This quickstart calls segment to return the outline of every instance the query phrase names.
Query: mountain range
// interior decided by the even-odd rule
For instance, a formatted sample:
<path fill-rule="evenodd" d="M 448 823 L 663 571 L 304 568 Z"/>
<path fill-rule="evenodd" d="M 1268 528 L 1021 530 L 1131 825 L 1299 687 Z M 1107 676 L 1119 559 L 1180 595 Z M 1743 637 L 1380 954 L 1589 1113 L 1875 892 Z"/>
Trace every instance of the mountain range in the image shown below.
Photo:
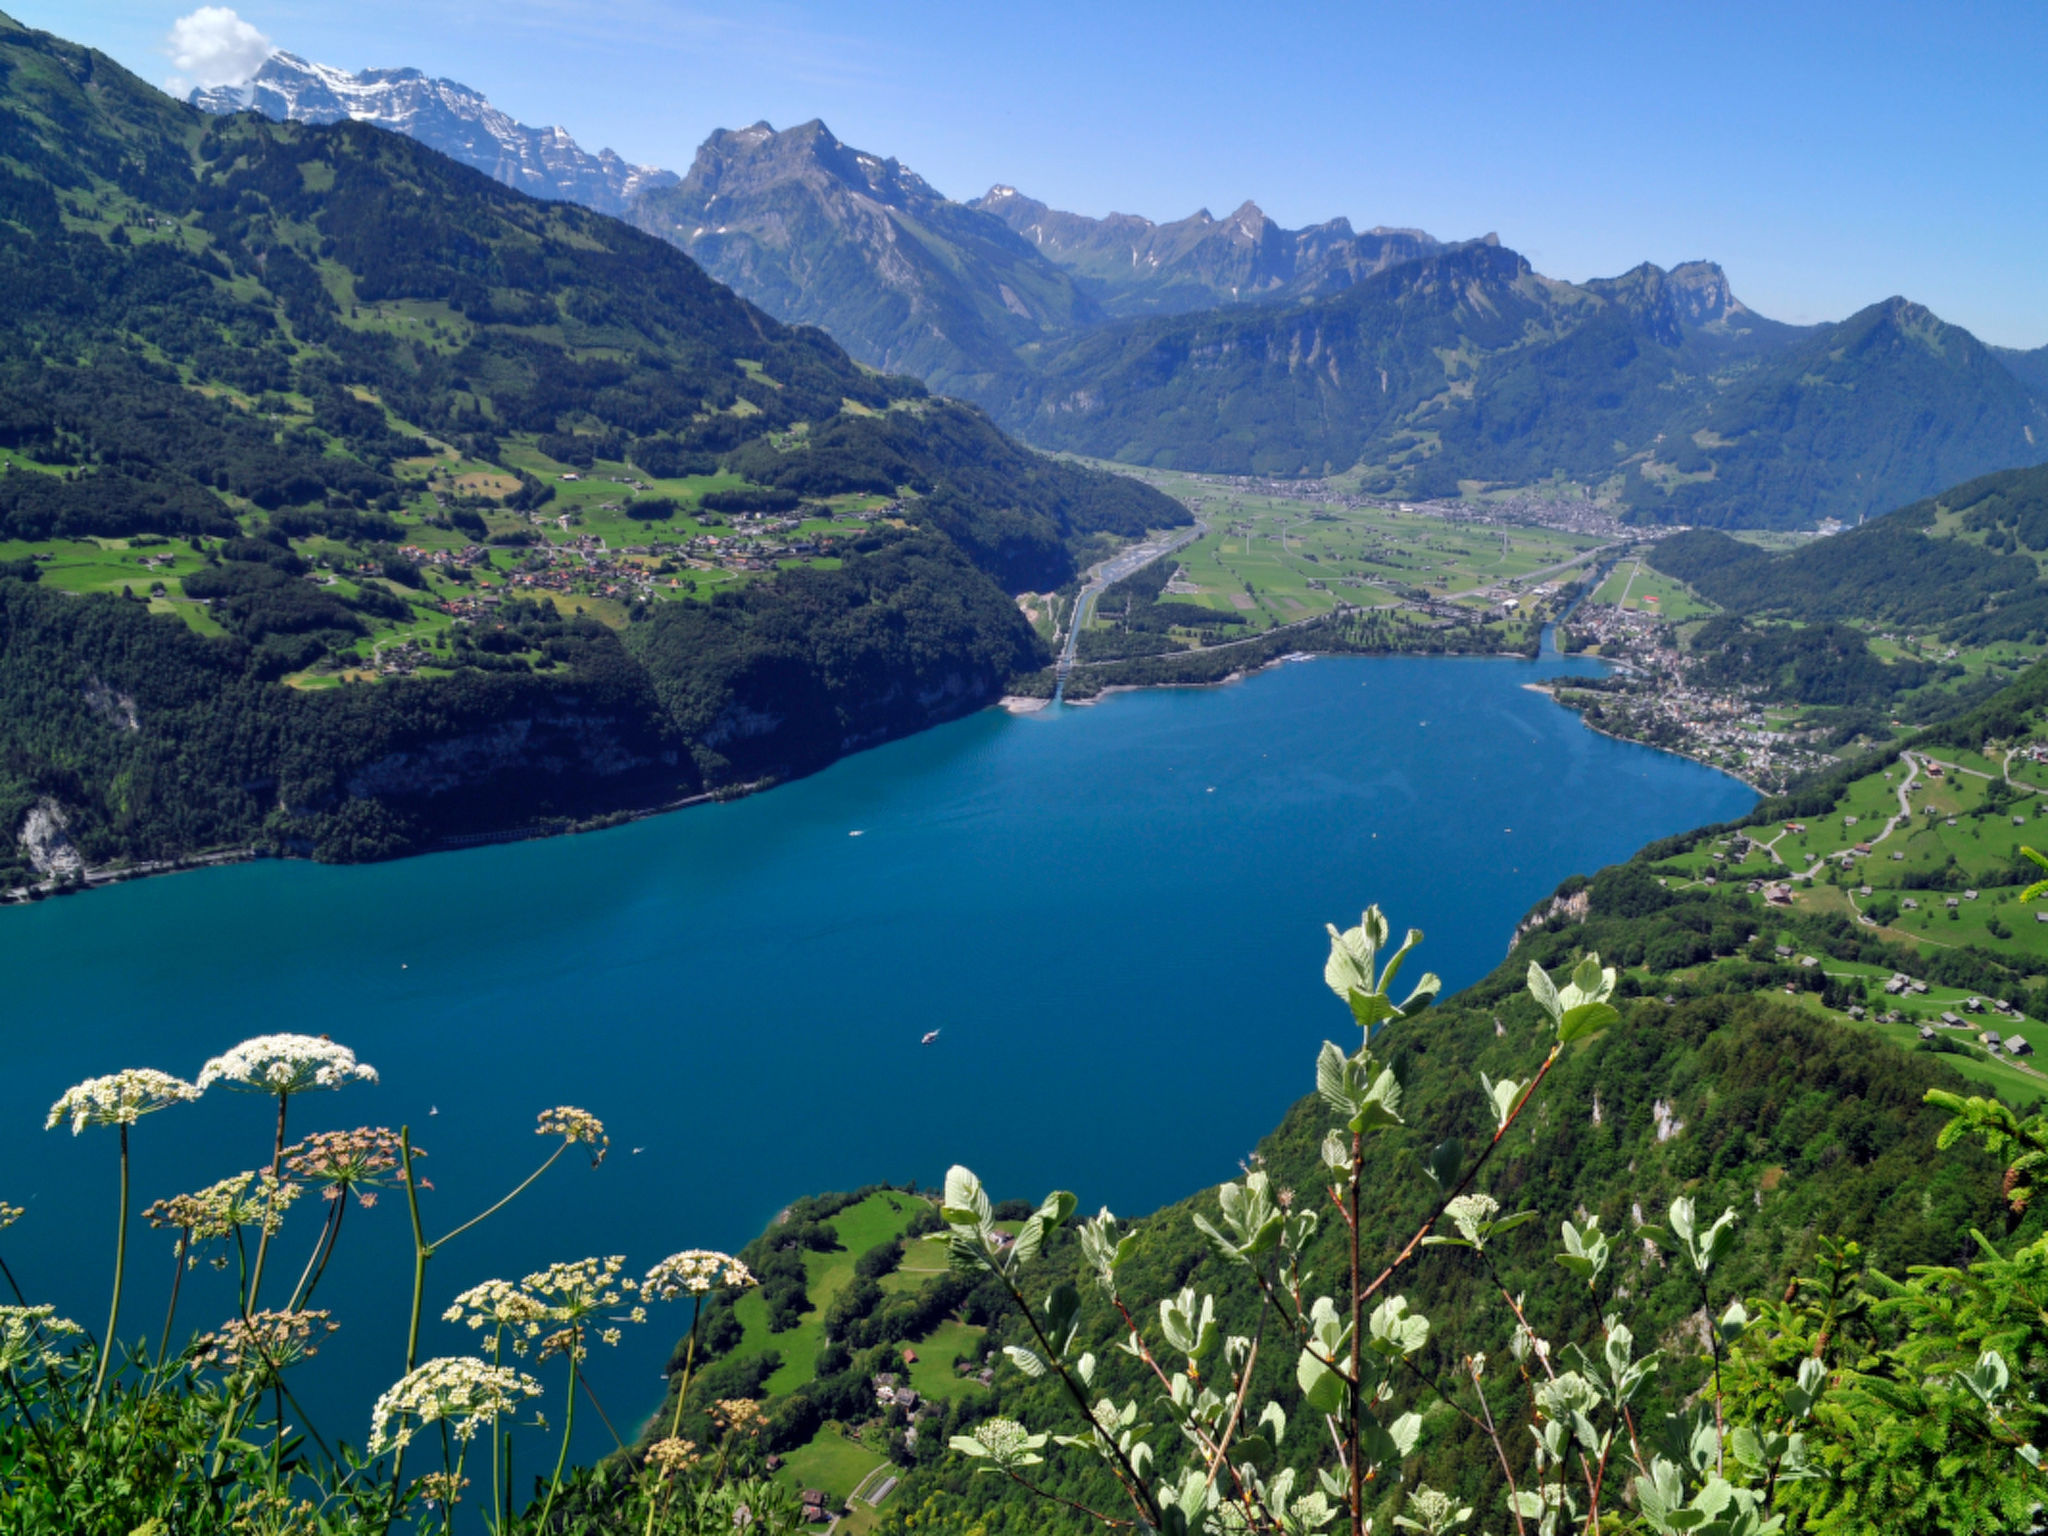
<path fill-rule="evenodd" d="M 242 85 L 193 90 L 190 101 L 215 115 L 251 109 L 269 118 L 316 124 L 356 121 L 403 133 L 518 190 L 544 199 L 574 201 L 610 214 L 622 214 L 638 194 L 676 181 L 672 172 L 628 163 L 609 148 L 591 154 L 559 127 L 538 128 L 519 123 L 469 86 L 407 68 L 346 72 L 279 51 Z"/>
<path fill-rule="evenodd" d="M 1047 460 L 1008 439 L 978 410 L 860 367 L 821 330 L 783 325 L 716 282 L 684 254 L 614 218 L 497 185 L 414 140 L 352 119 L 317 125 L 205 114 L 158 93 L 102 55 L 0 18 L 0 533 L 28 550 L 0 578 L 0 825 L 45 806 L 90 864 L 252 843 L 334 859 L 388 856 L 457 835 L 660 804 L 684 794 L 810 770 L 843 753 L 991 702 L 1009 678 L 1049 659 L 1010 593 L 1058 587 L 1099 539 L 1187 521 L 1180 505 L 1127 478 Z M 520 597 L 508 563 L 550 561 L 531 514 L 594 460 L 617 480 L 665 485 L 651 514 L 672 519 L 716 484 L 752 507 L 885 501 L 890 511 L 833 526 L 828 558 L 769 565 L 708 601 L 650 585 L 612 623 Z M 176 605 L 117 588 L 73 597 L 38 580 L 54 549 L 111 539 L 145 585 L 174 548 L 189 556 Z M 432 665 L 364 687 L 292 687 L 280 679 L 346 657 L 385 623 L 441 638 Z M 420 542 L 478 545 L 476 571 L 451 584 L 421 562 Z M 460 465 L 496 491 L 429 490 L 425 468 Z M 444 617 L 465 606 L 494 618 L 473 630 Z"/>
<path fill-rule="evenodd" d="M 821 123 L 715 131 L 682 178 L 583 152 L 563 132 L 516 125 L 472 90 L 401 69 L 348 75 L 279 54 L 247 87 L 194 95 L 198 105 L 318 121 L 345 114 L 410 133 L 512 185 L 609 210 L 687 251 L 707 271 L 782 320 L 825 328 L 859 361 L 982 405 L 1001 425 L 1042 447 L 1142 465 L 1285 477 L 1351 474 L 1367 492 L 1425 498 L 1540 485 L 1612 498 L 1632 521 L 1771 527 L 1859 520 L 1978 474 L 2048 460 L 2048 352 L 1993 348 L 1903 298 L 1886 299 L 1834 325 L 1786 326 L 1747 309 L 1711 261 L 1571 283 L 1543 276 L 1494 236 L 1450 244 L 1413 228 L 1357 231 L 1344 219 L 1287 230 L 1249 201 L 1220 221 L 1205 210 L 1173 222 L 1064 213 L 1003 184 L 967 203 L 947 198 L 901 162 L 846 146 Z"/>

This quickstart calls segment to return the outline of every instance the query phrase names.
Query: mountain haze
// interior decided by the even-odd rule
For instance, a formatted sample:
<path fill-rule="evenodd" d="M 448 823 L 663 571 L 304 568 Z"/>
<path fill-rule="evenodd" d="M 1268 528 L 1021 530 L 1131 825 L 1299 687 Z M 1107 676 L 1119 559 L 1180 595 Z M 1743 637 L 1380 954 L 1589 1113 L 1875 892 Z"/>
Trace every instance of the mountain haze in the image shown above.
<path fill-rule="evenodd" d="M 1162 224 L 1134 215 L 1114 213 L 1100 219 L 1059 211 L 1000 184 L 967 206 L 994 216 L 1094 291 L 1108 313 L 1118 316 L 1180 312 L 1244 301 L 1279 299 L 1339 290 L 1386 268 L 1439 250 L 1441 243 L 1420 230 L 1377 228 L 1358 234 L 1343 217 L 1300 230 L 1281 228 L 1249 199 L 1222 221 L 1203 209 L 1184 219 Z"/>
<path fill-rule="evenodd" d="M 578 202 L 606 213 L 619 214 L 643 191 L 675 182 L 673 172 L 629 163 L 609 148 L 590 154 L 560 127 L 537 128 L 515 121 L 470 87 L 408 68 L 367 70 L 353 74 L 278 51 L 246 84 L 192 91 L 190 102 L 215 114 L 252 110 L 275 120 L 325 124 L 347 120 L 367 123 L 408 135 L 510 187 L 544 199 Z"/>

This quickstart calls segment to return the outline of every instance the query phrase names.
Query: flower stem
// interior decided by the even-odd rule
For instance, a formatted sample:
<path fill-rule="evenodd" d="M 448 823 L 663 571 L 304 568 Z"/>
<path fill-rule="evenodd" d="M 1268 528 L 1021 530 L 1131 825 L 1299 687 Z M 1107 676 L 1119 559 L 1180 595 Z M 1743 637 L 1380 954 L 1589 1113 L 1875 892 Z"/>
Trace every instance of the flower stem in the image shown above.
<path fill-rule="evenodd" d="M 130 1191 L 129 1126 L 124 1123 L 119 1126 L 120 1146 L 120 1187 L 116 1258 L 110 1313 L 88 1409 L 86 1423 L 89 1428 L 98 1405 L 110 1362 L 117 1345 L 117 1331 L 122 1297 Z"/>
<path fill-rule="evenodd" d="M 271 1223 L 266 1220 L 260 1238 L 250 1286 L 248 1308 L 252 1313 L 257 1307 L 257 1297 L 262 1282 L 271 1232 Z M 285 1138 L 287 1108 L 289 1095 L 281 1092 L 278 1096 L 278 1113 L 275 1132 L 273 1159 L 270 1172 L 274 1182 L 280 1175 Z"/>
<path fill-rule="evenodd" d="M 685 1366 L 673 1416 L 669 1438 L 674 1439 L 678 1434 L 692 1374 L 703 1301 L 702 1293 L 693 1296 L 692 1326 L 689 1332 Z M 645 1536 L 652 1536 L 656 1510 L 654 1500 L 650 1497 Z M 672 1479 L 665 1478 L 664 1496 L 661 1502 L 664 1515 L 673 1490 Z"/>
<path fill-rule="evenodd" d="M 404 1177 L 414 1243 L 414 1273 L 405 1367 L 405 1375 L 416 1367 L 426 1264 L 433 1250 L 425 1243 L 418 1199 L 417 1183 L 409 1137 L 409 1125 L 400 1129 L 401 1164 Z M 392 1498 L 379 1534 L 388 1532 L 403 1500 L 403 1474 L 406 1446 L 402 1440 L 394 1454 Z"/>
<path fill-rule="evenodd" d="M 437 1248 L 482 1222 L 508 1204 L 545 1173 L 572 1143 L 565 1139 L 534 1173 L 493 1205 L 460 1226 L 445 1234 L 431 1246 Z"/>
<path fill-rule="evenodd" d="M 312 1292 L 325 1268 L 327 1260 L 331 1255 L 347 1203 L 346 1190 L 338 1193 L 300 1279 L 287 1308 L 287 1312 L 297 1312 L 310 1303 Z"/>
<path fill-rule="evenodd" d="M 167 1358 L 168 1347 L 189 1252 L 192 1233 L 189 1227 L 181 1230 L 176 1257 L 176 1271 L 154 1375 L 160 1377 Z"/>
<path fill-rule="evenodd" d="M 557 1461 L 537 1527 L 544 1532 L 548 1529 L 548 1518 L 558 1491 L 565 1466 L 573 1433 L 578 1372 L 578 1363 L 573 1344 L 569 1355 L 570 1383 L 562 1439 Z"/>

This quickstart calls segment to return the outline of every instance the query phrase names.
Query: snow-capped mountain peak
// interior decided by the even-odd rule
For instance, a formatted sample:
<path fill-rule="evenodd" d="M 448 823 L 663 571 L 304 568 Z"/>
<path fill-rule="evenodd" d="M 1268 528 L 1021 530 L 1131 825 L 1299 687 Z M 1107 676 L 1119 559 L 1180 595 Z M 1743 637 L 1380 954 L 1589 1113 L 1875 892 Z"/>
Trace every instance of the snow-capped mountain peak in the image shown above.
<path fill-rule="evenodd" d="M 410 68 L 374 69 L 352 73 L 279 51 L 246 84 L 193 91 L 189 99 L 200 108 L 217 113 L 253 110 L 271 118 L 321 124 L 350 119 L 403 133 L 506 184 L 538 197 L 579 203 L 618 215 L 640 191 L 676 182 L 673 172 L 629 163 L 608 148 L 591 154 L 560 126 L 538 128 L 516 121 L 471 87 Z"/>

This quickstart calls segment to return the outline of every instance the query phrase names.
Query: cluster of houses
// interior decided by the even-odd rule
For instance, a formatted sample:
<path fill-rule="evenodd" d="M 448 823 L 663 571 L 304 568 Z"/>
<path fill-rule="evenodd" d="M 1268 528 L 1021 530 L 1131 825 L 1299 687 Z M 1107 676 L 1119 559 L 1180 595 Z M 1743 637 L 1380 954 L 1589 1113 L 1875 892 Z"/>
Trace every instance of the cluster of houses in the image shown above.
<path fill-rule="evenodd" d="M 1771 730 L 1759 704 L 1730 691 L 1704 688 L 1687 680 L 1695 661 L 1676 645 L 1672 632 L 1658 616 L 1612 606 L 1582 605 L 1569 622 L 1574 638 L 1599 643 L 1601 655 L 1625 662 L 1622 691 L 1600 694 L 1603 712 L 1599 727 L 1611 734 L 1654 740 L 1662 746 L 1676 742 L 1687 755 L 1729 769 L 1764 787 L 1778 787 L 1798 773 L 1833 763 L 1835 759 L 1808 746 L 1806 733 Z"/>
<path fill-rule="evenodd" d="M 1994 1057 L 2002 1054 L 2014 1058 L 2025 1058 L 2034 1054 L 2032 1043 L 2016 1031 L 2006 1034 L 1990 1028 L 1976 1031 L 1977 1042 Z M 2024 1021 L 2024 1014 L 2007 1000 L 1971 996 L 1960 1005 L 1965 1014 L 1992 1013 L 2014 1024 Z M 1934 1039 L 1937 1028 L 1955 1031 L 1969 1031 L 1973 1024 L 1954 1010 L 1943 1010 L 1933 1024 L 1922 1024 L 1919 1033 L 1922 1039 Z M 1895 972 L 1884 985 L 1884 990 L 1891 995 L 1925 994 L 1928 990 L 1928 983 Z M 1887 1019 L 1897 1019 L 1897 1014 L 1887 1014 Z"/>

